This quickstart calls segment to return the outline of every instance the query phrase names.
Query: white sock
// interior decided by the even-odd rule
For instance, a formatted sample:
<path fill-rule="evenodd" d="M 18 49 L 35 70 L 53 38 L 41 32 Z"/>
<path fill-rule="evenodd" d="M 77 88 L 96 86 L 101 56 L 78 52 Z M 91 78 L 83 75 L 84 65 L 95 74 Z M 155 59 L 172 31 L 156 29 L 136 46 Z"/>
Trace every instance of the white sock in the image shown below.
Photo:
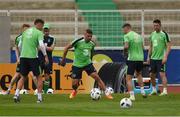
<path fill-rule="evenodd" d="M 20 89 L 17 88 L 15 92 L 15 95 L 18 96 L 19 96 Z"/>
<path fill-rule="evenodd" d="M 139 88 L 141 89 L 141 94 L 144 94 L 145 93 L 144 88 L 144 87 Z"/>
<path fill-rule="evenodd" d="M 41 100 L 42 102 L 42 93 L 38 93 L 37 96 L 38 96 L 38 100 Z"/>
<path fill-rule="evenodd" d="M 167 93 L 167 88 L 163 88 L 163 93 Z"/>
<path fill-rule="evenodd" d="M 134 91 L 130 91 L 130 96 L 134 96 Z"/>
<path fill-rule="evenodd" d="M 156 89 L 157 88 L 153 86 L 152 88 L 153 92 L 157 92 Z"/>

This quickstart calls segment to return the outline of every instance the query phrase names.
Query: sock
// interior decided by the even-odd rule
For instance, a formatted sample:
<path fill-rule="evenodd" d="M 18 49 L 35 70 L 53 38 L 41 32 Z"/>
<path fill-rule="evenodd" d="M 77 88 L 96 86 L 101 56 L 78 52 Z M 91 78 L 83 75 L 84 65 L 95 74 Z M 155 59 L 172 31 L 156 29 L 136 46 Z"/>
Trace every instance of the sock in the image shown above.
<path fill-rule="evenodd" d="M 42 101 L 42 95 L 43 94 L 39 93 L 36 95 L 38 96 L 38 100 Z"/>
<path fill-rule="evenodd" d="M 49 80 L 45 80 L 43 84 L 43 87 L 44 93 L 47 93 L 47 91 L 49 88 L 50 80 L 48 79 Z"/>
<path fill-rule="evenodd" d="M 134 91 L 130 91 L 130 96 L 134 96 Z"/>
<path fill-rule="evenodd" d="M 153 86 L 152 88 L 153 92 L 157 92 L 156 89 L 157 88 Z"/>
<path fill-rule="evenodd" d="M 15 95 L 18 96 L 19 96 L 20 89 L 17 88 L 15 92 Z"/>
<path fill-rule="evenodd" d="M 141 89 L 141 94 L 145 94 L 144 87 L 139 88 Z"/>
<path fill-rule="evenodd" d="M 167 93 L 167 88 L 163 88 L 163 93 Z"/>

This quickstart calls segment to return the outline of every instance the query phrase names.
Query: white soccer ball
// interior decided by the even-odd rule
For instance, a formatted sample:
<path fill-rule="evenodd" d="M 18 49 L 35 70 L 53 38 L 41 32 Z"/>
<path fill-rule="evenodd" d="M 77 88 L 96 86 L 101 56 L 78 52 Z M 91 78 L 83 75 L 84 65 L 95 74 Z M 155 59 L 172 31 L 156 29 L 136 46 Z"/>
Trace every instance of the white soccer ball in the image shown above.
<path fill-rule="evenodd" d="M 113 94 L 114 92 L 113 88 L 109 87 L 107 87 L 105 93 L 106 94 Z"/>
<path fill-rule="evenodd" d="M 90 93 L 91 98 L 94 100 L 99 100 L 101 97 L 101 90 L 97 88 L 93 88 Z"/>
<path fill-rule="evenodd" d="M 54 90 L 50 88 L 49 88 L 46 93 L 49 94 L 53 94 L 54 92 Z"/>
<path fill-rule="evenodd" d="M 29 94 L 27 90 L 26 89 L 22 89 L 21 91 L 20 89 L 20 94 Z"/>
<path fill-rule="evenodd" d="M 120 102 L 120 107 L 123 108 L 130 108 L 132 105 L 132 101 L 128 98 L 123 98 Z"/>

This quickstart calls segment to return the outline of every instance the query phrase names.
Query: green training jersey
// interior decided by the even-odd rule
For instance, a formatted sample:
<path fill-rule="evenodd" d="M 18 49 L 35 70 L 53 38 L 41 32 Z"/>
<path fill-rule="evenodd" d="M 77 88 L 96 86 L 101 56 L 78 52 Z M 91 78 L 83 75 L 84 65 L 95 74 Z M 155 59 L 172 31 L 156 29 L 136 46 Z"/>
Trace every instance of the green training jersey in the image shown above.
<path fill-rule="evenodd" d="M 143 44 L 143 40 L 141 36 L 135 32 L 134 31 L 130 31 L 130 32 L 124 35 L 124 42 L 127 42 L 129 46 L 128 51 L 128 60 L 131 61 L 143 61 L 144 59 Z"/>
<path fill-rule="evenodd" d="M 15 44 L 17 47 L 22 37 L 22 34 L 21 34 L 17 36 L 15 40 Z"/>
<path fill-rule="evenodd" d="M 150 37 L 150 41 L 152 45 L 152 51 L 151 56 L 150 58 L 154 60 L 162 60 L 164 56 L 166 49 L 166 45 L 169 41 L 170 43 L 170 40 L 167 33 L 163 31 L 157 32 L 155 31 L 151 33 Z"/>
<path fill-rule="evenodd" d="M 92 63 L 91 56 L 92 58 L 92 51 L 94 51 L 95 43 L 91 41 L 87 42 L 86 42 L 84 38 L 79 38 L 81 39 L 77 39 L 75 40 L 71 43 L 74 48 L 74 59 L 73 64 L 74 66 L 82 68 L 83 67 L 87 66 L 87 65 Z"/>
<path fill-rule="evenodd" d="M 28 29 L 22 33 L 22 41 L 21 39 L 22 43 L 21 52 L 21 56 L 19 57 L 26 58 L 37 58 L 38 56 L 38 52 L 39 40 L 43 40 L 43 33 L 41 31 L 34 27 L 32 27 Z"/>

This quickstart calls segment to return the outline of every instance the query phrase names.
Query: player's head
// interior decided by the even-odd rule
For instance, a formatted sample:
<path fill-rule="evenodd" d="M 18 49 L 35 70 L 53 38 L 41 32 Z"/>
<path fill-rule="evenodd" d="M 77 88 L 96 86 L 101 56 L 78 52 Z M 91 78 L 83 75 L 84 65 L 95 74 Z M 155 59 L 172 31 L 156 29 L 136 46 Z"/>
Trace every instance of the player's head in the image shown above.
<path fill-rule="evenodd" d="M 49 24 L 44 24 L 43 31 L 45 36 L 48 36 L 50 32 L 50 29 Z"/>
<path fill-rule="evenodd" d="M 34 22 L 35 27 L 40 30 L 44 29 L 43 28 L 44 22 L 44 20 L 40 19 L 36 19 Z"/>
<path fill-rule="evenodd" d="M 123 31 L 125 34 L 129 32 L 130 30 L 131 32 L 131 25 L 128 23 L 126 23 L 122 26 L 123 30 Z"/>
<path fill-rule="evenodd" d="M 161 21 L 158 19 L 157 19 L 153 21 L 154 30 L 157 32 L 159 32 L 161 29 Z"/>
<path fill-rule="evenodd" d="M 23 32 L 31 26 L 28 24 L 23 24 L 21 28 L 21 32 Z"/>
<path fill-rule="evenodd" d="M 91 29 L 87 29 L 84 34 L 84 37 L 87 42 L 91 41 L 93 33 Z"/>

